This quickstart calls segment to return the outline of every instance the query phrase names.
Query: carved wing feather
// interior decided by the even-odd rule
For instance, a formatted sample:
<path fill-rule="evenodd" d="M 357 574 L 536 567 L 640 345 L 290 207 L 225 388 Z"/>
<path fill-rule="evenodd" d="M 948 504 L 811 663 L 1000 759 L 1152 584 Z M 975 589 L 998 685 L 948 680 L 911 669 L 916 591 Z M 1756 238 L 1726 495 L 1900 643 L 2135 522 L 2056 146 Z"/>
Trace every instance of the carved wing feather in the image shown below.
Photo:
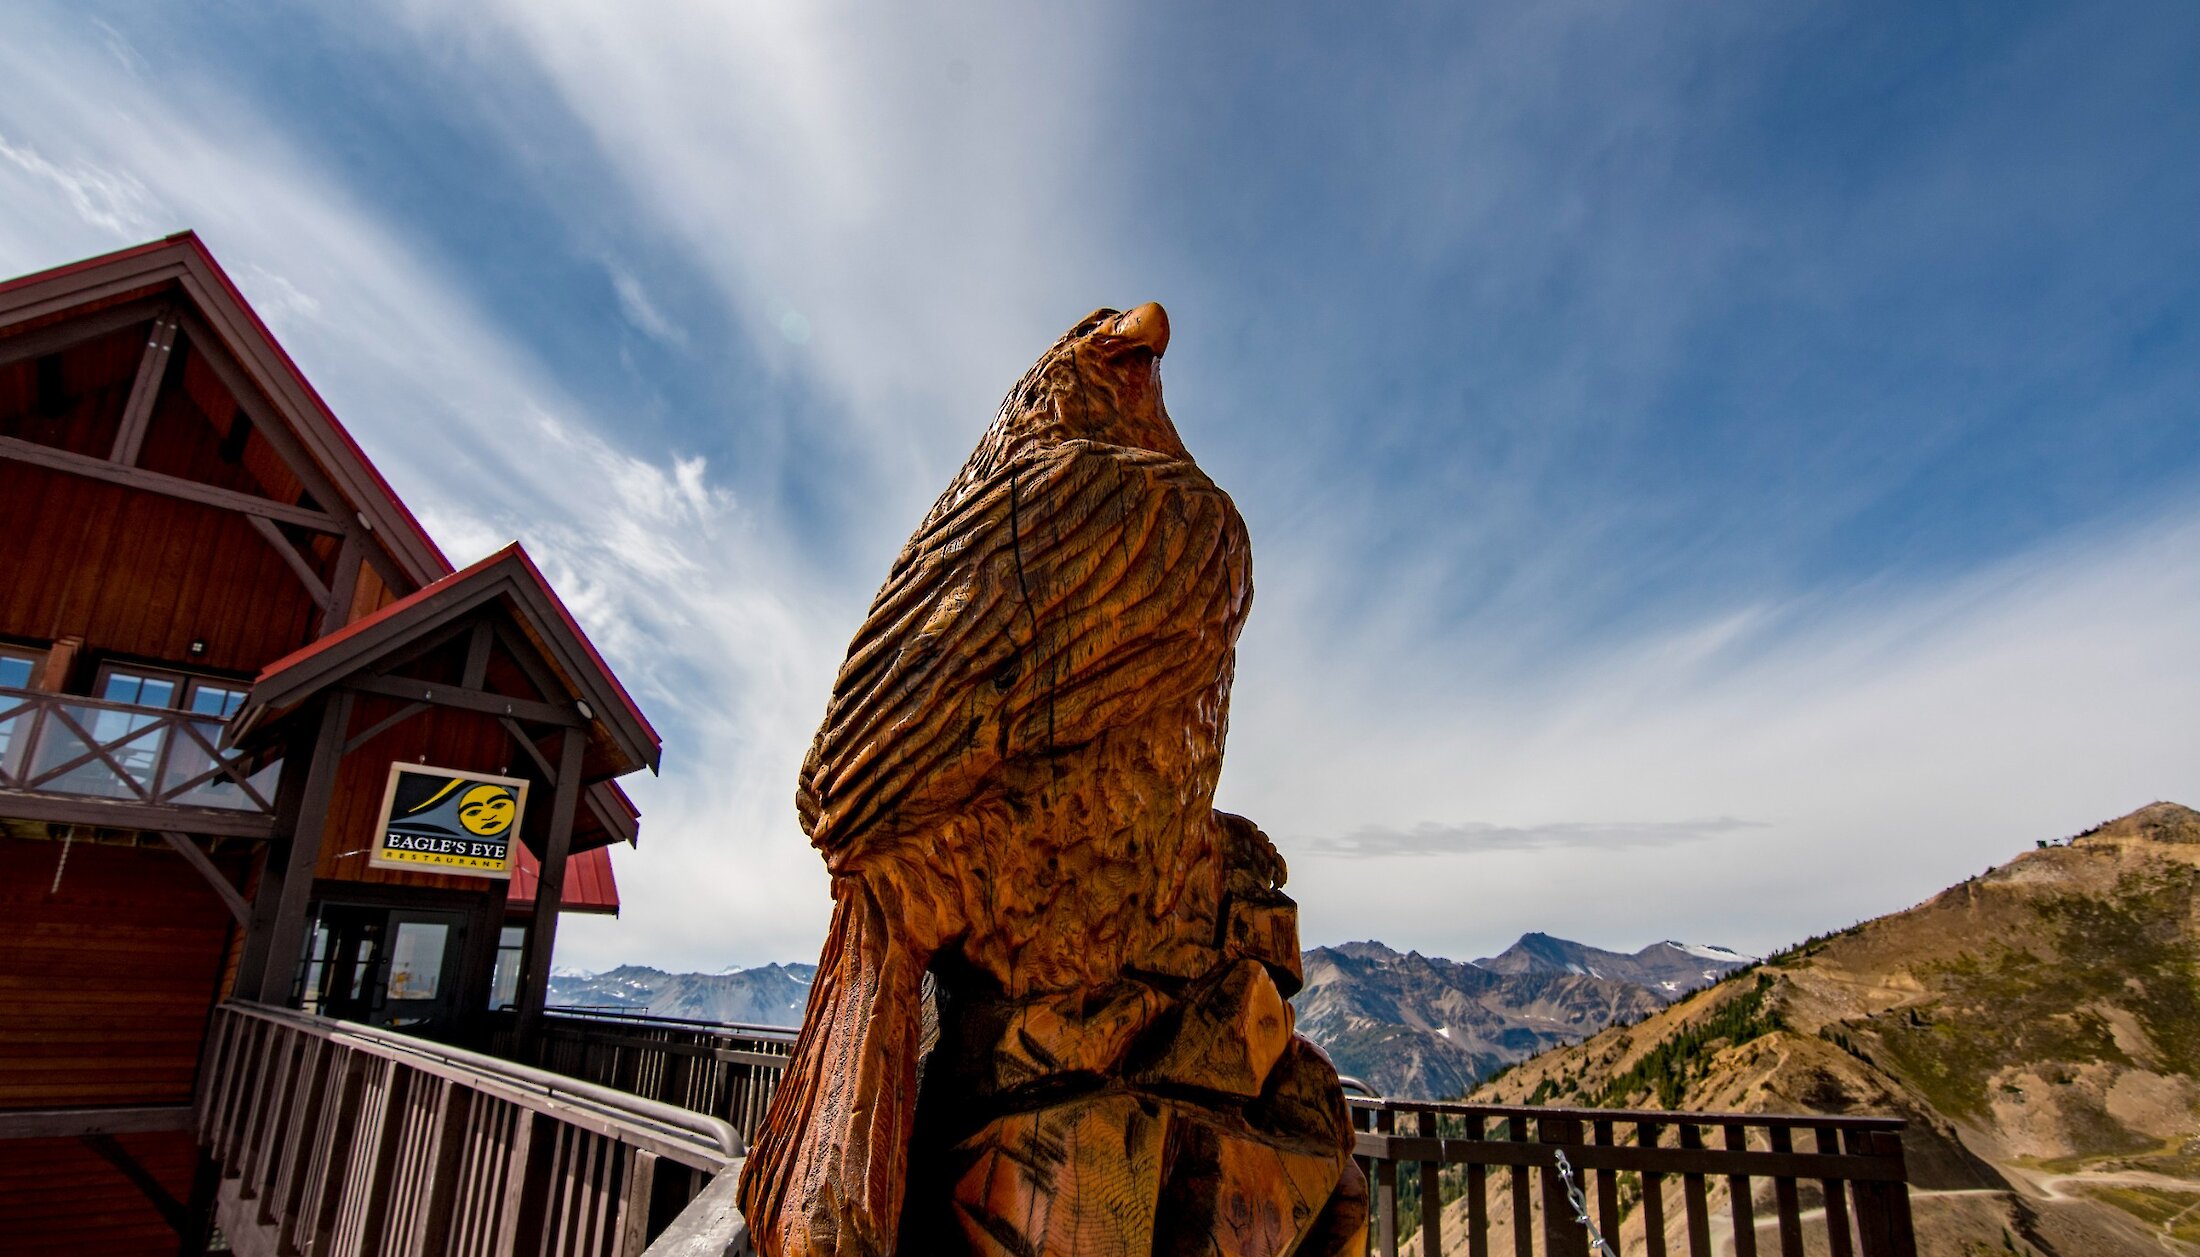
<path fill-rule="evenodd" d="M 865 837 L 890 817 L 920 817 L 933 801 L 958 802 L 993 768 L 1009 757 L 1080 745 L 1109 728 L 1218 684 L 1250 600 L 1248 547 L 1242 522 L 1227 497 L 1187 460 L 1079 440 L 1027 455 L 997 472 L 910 540 L 852 644 L 802 773 L 797 803 L 806 832 L 834 866 L 862 851 Z"/>

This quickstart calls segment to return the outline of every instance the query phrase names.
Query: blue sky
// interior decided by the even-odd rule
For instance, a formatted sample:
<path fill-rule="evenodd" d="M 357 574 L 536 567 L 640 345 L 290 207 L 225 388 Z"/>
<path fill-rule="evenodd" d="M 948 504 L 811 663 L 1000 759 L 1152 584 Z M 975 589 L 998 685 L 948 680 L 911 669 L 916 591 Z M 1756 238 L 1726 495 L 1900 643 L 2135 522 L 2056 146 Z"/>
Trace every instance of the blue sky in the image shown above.
<path fill-rule="evenodd" d="M 627 913 L 561 934 L 563 962 L 711 968 L 814 955 L 827 913 L 823 872 L 793 823 L 792 779 L 842 650 L 888 561 L 1029 361 L 1091 307 L 1163 300 L 1176 330 L 1163 374 L 1178 427 L 1252 527 L 1258 599 L 1243 644 L 1223 805 L 1258 819 L 1290 855 L 1308 943 L 1368 937 L 1456 957 L 1483 954 L 1534 928 L 1628 949 L 1667 935 L 1757 950 L 1906 904 L 2022 849 L 2162 797 L 2200 804 L 2200 351 L 2200 15 L 2184 4 L 1419 5 L 1390 7 L 705 4 L 17 5 L 0 21 L 0 270 L 12 274 L 195 227 L 456 561 L 524 539 L 668 735 L 665 775 L 639 785 L 645 842 L 619 863 Z"/>

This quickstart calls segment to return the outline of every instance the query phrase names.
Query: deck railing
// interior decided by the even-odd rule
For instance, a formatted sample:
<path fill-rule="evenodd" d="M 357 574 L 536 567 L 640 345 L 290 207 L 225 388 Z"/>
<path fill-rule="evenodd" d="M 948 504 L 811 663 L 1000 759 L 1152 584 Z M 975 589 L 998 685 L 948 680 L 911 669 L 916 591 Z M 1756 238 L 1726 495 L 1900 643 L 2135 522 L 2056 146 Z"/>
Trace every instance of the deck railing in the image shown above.
<path fill-rule="evenodd" d="M 1591 1240 L 1570 1200 L 1555 1154 L 1563 1153 L 1597 1230 L 1617 1251 L 1649 1257 L 1829 1253 L 1836 1257 L 1915 1257 L 1899 1119 L 1513 1107 L 1353 1098 L 1359 1155 L 1372 1187 L 1370 1251 L 1385 1257 L 1399 1254 L 1400 1169 L 1417 1168 L 1418 1253 L 1433 1257 L 1446 1252 L 1445 1178 L 1463 1204 L 1448 1211 L 1454 1225 L 1464 1224 L 1469 1257 L 1508 1252 L 1518 1257 L 1589 1257 Z M 1496 1200 L 1489 1191 L 1491 1177 L 1501 1180 Z"/>
<path fill-rule="evenodd" d="M 636 1014 L 550 1010 L 530 1052 L 511 1054 L 552 1071 L 721 1119 L 751 1139 L 761 1125 L 773 1090 L 784 1073 L 796 1033 L 792 1028 L 698 1021 Z"/>
<path fill-rule="evenodd" d="M 100 701 L 80 696 L 0 688 L 0 788 L 154 805 L 271 814 L 280 761 L 257 766 L 237 752 L 220 749 L 223 720 L 196 712 Z"/>
<path fill-rule="evenodd" d="M 715 1240 L 714 1254 L 746 1251 L 745 1237 L 727 1199 L 744 1147 L 739 1134 L 716 1118 L 402 1035 L 256 1004 L 228 1003 L 216 1009 L 196 1107 L 198 1138 L 222 1173 L 214 1217 L 236 1252 L 439 1255 L 443 1257 L 635 1257 L 659 1239 L 682 1247 L 703 1231 Z"/>
<path fill-rule="evenodd" d="M 1372 1189 L 1369 1253 L 1398 1257 L 1401 1196 L 1417 1196 L 1413 1251 L 1431 1257 L 1447 1252 L 1447 1220 L 1468 1257 L 1591 1257 L 1591 1240 L 1569 1198 L 1556 1155 L 1563 1153 L 1590 1220 L 1615 1254 L 1680 1257 L 1829 1254 L 1833 1257 L 1915 1257 L 1900 1120 L 1885 1118 L 1509 1107 L 1355 1097 L 1351 1098 L 1359 1155 Z M 794 1030 L 625 1014 L 552 1012 L 531 1059 L 561 1073 L 719 1118 L 752 1136 L 785 1066 Z"/>

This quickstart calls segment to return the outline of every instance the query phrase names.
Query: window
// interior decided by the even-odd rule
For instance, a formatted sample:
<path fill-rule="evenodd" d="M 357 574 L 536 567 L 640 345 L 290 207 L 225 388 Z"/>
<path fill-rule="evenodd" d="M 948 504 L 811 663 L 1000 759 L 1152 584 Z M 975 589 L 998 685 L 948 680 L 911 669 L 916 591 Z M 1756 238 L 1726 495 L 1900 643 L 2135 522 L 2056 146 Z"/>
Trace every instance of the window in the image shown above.
<path fill-rule="evenodd" d="M 0 688 L 23 690 L 31 688 L 45 659 L 44 653 L 11 646 L 0 645 Z"/>
<path fill-rule="evenodd" d="M 500 1010 L 514 1007 L 528 929 L 523 926 L 506 926 L 501 929 L 492 983 L 491 1008 Z"/>
<path fill-rule="evenodd" d="M 405 921 L 396 925 L 387 980 L 387 998 L 391 1000 L 431 1000 L 437 997 L 449 929 L 447 924 Z"/>
<path fill-rule="evenodd" d="M 184 679 L 178 675 L 134 669 L 124 669 L 110 665 L 102 669 L 97 697 L 105 701 L 146 707 L 169 708 L 174 707 Z"/>
<path fill-rule="evenodd" d="M 101 669 L 97 696 L 105 701 L 157 708 L 179 708 L 214 719 L 228 719 L 242 706 L 249 689 L 243 682 L 127 665 L 109 664 Z"/>
<path fill-rule="evenodd" d="M 231 682 L 194 678 L 189 681 L 185 705 L 193 713 L 226 720 L 240 708 L 247 695 L 247 689 Z"/>

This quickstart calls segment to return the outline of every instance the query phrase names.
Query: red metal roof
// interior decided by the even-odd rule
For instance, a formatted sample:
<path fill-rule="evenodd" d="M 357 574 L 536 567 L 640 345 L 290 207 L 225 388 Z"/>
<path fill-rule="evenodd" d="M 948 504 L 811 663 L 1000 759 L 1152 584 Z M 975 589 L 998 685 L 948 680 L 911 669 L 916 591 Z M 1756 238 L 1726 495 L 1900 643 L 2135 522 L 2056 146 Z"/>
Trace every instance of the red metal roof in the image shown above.
<path fill-rule="evenodd" d="M 609 847 L 600 847 L 568 856 L 560 911 L 618 915 L 620 904 Z M 509 885 L 508 901 L 512 907 L 532 908 L 540 876 L 540 864 L 521 843 Z"/>

